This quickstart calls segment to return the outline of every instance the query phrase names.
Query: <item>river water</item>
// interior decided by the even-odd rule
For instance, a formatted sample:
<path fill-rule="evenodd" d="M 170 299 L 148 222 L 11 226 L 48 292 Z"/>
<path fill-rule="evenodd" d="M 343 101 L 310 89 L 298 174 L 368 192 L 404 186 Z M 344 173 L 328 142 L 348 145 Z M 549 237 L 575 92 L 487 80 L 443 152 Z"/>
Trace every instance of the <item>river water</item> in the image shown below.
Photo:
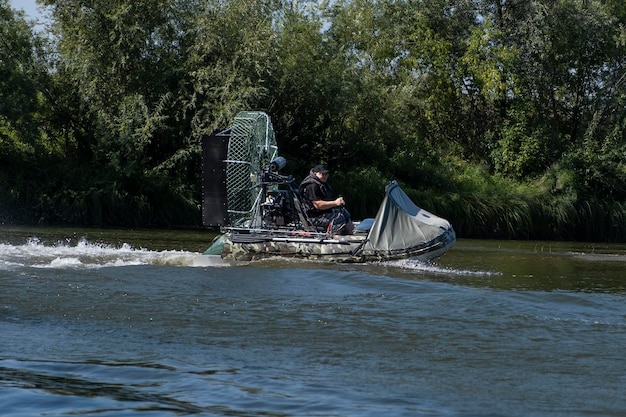
<path fill-rule="evenodd" d="M 431 264 L 408 261 L 361 265 L 335 265 L 290 261 L 269 261 L 237 266 L 210 266 L 201 254 L 212 236 L 202 231 L 131 231 L 9 228 L 0 226 L 0 416 L 10 416 L 377 416 L 626 416 L 626 246 L 575 243 L 460 240 L 452 251 Z"/>

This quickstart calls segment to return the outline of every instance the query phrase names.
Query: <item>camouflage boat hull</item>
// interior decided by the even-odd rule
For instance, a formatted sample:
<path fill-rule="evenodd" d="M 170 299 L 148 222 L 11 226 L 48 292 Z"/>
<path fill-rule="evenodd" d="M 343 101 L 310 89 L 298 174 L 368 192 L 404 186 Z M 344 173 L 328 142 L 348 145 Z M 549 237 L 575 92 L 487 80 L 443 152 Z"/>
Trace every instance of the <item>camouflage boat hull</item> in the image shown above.
<path fill-rule="evenodd" d="M 238 233 L 228 232 L 220 236 L 208 250 L 206 254 L 220 255 L 222 259 L 229 261 L 252 261 L 276 257 L 301 259 L 343 263 L 359 263 L 411 258 L 426 261 L 433 259 L 442 255 L 454 245 L 455 239 L 455 230 L 451 229 L 428 242 L 398 250 L 376 250 L 369 248 L 367 235 L 332 236 L 309 236 L 295 235 L 291 233 L 279 234 L 261 234 L 249 233 L 244 236 Z"/>

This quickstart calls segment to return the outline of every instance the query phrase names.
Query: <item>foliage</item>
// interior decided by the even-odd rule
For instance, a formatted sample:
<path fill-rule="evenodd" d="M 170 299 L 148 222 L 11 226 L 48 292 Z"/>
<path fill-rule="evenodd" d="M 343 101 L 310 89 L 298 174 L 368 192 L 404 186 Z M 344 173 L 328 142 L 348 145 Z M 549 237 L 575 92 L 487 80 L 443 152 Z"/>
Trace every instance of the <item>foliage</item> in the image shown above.
<path fill-rule="evenodd" d="M 4 0 L 0 4 L 0 220 L 9 221 L 122 226 L 197 225 L 200 219 L 200 140 L 215 129 L 227 127 L 238 110 L 265 110 L 271 115 L 281 152 L 290 161 L 287 169 L 298 179 L 319 161 L 331 165 L 335 189 L 345 195 L 354 217 L 374 216 L 385 182 L 397 178 L 418 204 L 451 220 L 460 236 L 515 238 L 626 240 L 625 208 L 626 200 L 626 4 L 613 0 L 342 0 L 331 2 L 268 0 L 89 0 L 39 0 L 48 10 L 49 25 L 38 31 Z"/>

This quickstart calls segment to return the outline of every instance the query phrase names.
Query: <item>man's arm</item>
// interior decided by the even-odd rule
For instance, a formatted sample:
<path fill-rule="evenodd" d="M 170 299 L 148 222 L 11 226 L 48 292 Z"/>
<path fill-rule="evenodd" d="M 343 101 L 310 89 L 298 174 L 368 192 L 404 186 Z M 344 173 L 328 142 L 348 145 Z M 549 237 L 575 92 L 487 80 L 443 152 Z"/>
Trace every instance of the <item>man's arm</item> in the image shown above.
<path fill-rule="evenodd" d="M 338 197 L 337 199 L 331 200 L 318 200 L 312 201 L 312 203 L 315 208 L 315 209 L 320 210 L 320 211 L 343 206 L 345 203 L 343 197 Z"/>

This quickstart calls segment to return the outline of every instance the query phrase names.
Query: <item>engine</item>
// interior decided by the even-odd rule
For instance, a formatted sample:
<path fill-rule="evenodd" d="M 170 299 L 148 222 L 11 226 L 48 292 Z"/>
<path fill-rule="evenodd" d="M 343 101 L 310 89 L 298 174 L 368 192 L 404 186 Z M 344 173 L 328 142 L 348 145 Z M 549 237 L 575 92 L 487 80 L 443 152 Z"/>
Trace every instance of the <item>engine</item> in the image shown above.
<path fill-rule="evenodd" d="M 264 227 L 271 228 L 277 228 L 284 227 L 293 222 L 293 211 L 288 192 L 284 190 L 271 190 L 267 192 L 265 201 L 261 205 L 261 213 Z"/>

